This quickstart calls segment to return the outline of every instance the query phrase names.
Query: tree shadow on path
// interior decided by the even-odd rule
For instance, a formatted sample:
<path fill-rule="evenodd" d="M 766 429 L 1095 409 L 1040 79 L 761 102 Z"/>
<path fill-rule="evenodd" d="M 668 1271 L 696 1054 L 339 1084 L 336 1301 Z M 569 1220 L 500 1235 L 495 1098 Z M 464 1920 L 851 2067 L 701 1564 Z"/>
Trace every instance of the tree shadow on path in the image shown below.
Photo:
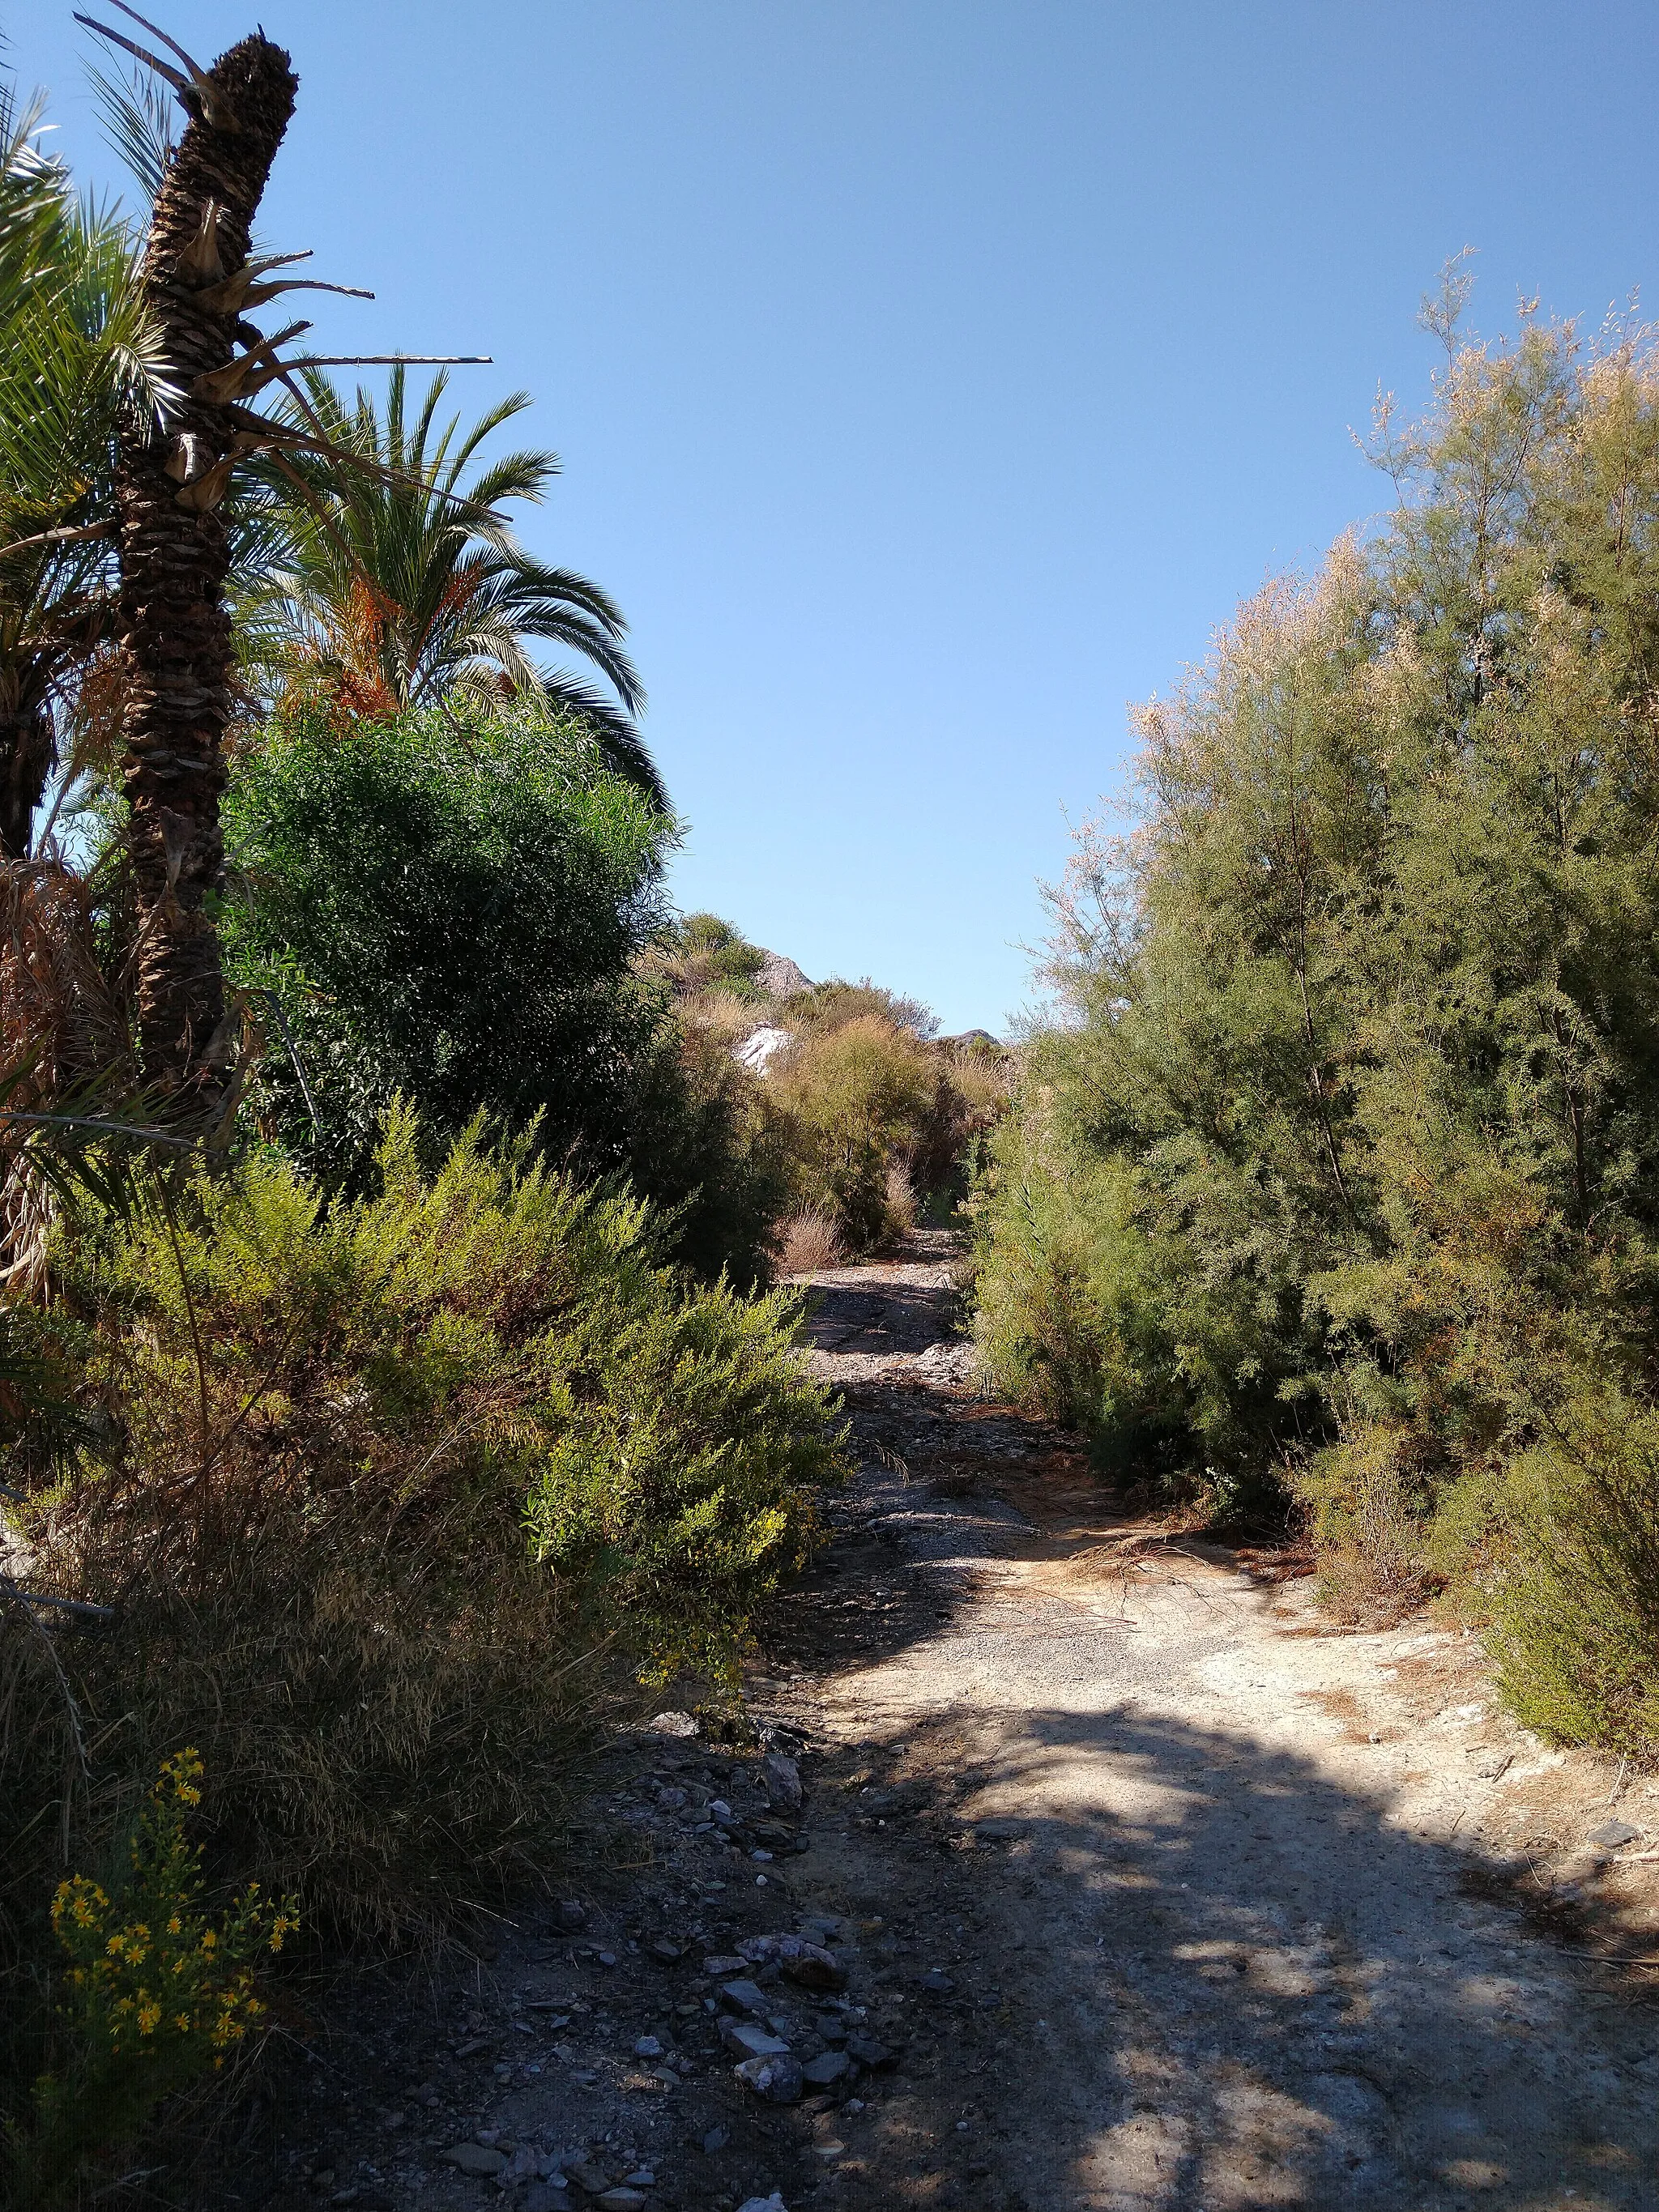
<path fill-rule="evenodd" d="M 1659 2044 L 1653 2011 L 1522 1928 L 1516 1914 L 1459 1884 L 1467 1860 L 1389 1824 L 1387 1796 L 1341 1785 L 1313 1759 L 1262 1743 L 1247 1723 L 1204 1726 L 1159 1711 L 1158 1662 L 1115 1623 L 1073 1624 L 1056 1698 L 1050 1640 L 1040 1696 L 1021 1696 L 1042 1622 L 986 1631 L 969 1611 L 957 1623 L 948 1693 L 929 1704 L 905 1686 L 915 1647 L 901 1628 L 894 1662 L 865 1676 L 861 1756 L 877 1770 L 885 1814 L 825 1812 L 801 1888 L 884 1924 L 886 2023 L 910 2044 L 900 2083 L 872 2113 L 859 2159 L 823 2191 L 830 2203 L 1233 2212 L 1246 2206 L 1510 2209 L 1659 2208 L 1659 2133 L 1651 2073 L 1633 2070 Z"/>

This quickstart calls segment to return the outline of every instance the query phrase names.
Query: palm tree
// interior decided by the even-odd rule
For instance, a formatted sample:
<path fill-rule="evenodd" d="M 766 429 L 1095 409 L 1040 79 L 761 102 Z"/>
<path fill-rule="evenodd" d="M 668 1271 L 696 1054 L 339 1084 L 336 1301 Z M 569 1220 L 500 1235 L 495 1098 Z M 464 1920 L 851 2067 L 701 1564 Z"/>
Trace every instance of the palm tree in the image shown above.
<path fill-rule="evenodd" d="M 35 819 L 66 730 L 78 715 L 88 672 L 107 665 L 115 632 L 118 584 L 112 545 L 117 427 L 124 411 L 148 422 L 167 392 L 157 369 L 158 348 L 137 279 L 135 242 L 126 224 L 112 213 L 77 204 L 66 170 L 38 151 L 39 102 L 22 107 L 0 86 L 0 860 L 28 856 Z"/>
<path fill-rule="evenodd" d="M 190 120 L 164 160 L 144 240 L 140 283 L 162 356 L 179 388 L 163 422 L 125 410 L 119 425 L 116 491 L 120 531 L 123 775 L 129 809 L 128 843 L 138 911 L 137 1000 L 145 1075 L 185 1108 L 216 1109 L 228 1093 L 225 998 L 211 901 L 223 874 L 219 806 L 225 774 L 222 738 L 233 705 L 234 643 L 226 595 L 234 541 L 220 507 L 236 464 L 269 439 L 265 428 L 235 403 L 245 386 L 248 362 L 237 366 L 236 344 L 250 343 L 245 313 L 292 282 L 258 286 L 249 255 L 251 227 L 293 111 L 298 85 L 286 53 L 259 33 L 240 41 L 205 70 L 158 31 L 184 72 L 113 30 L 82 18 L 173 87 Z M 111 0 L 125 14 L 152 30 L 124 0 Z"/>
<path fill-rule="evenodd" d="M 289 453 L 267 477 L 270 499 L 264 526 L 280 533 L 286 550 L 239 608 L 252 672 L 280 690 L 320 688 L 345 718 L 365 720 L 459 697 L 484 704 L 527 696 L 579 714 L 609 763 L 665 809 L 665 793 L 633 719 L 644 695 L 623 644 L 626 623 L 604 590 L 571 570 L 545 566 L 520 545 L 501 508 L 513 500 L 539 502 L 560 464 L 548 451 L 509 452 L 467 475 L 485 441 L 531 404 L 524 393 L 506 398 L 464 432 L 458 416 L 438 422 L 447 377 L 439 373 L 410 420 L 402 367 L 389 377 L 384 416 L 361 386 L 350 404 L 320 368 L 306 368 L 290 385 L 286 418 L 331 450 L 326 453 Z M 609 681 L 609 693 L 532 657 L 538 639 L 580 654 Z M 342 468 L 342 453 L 367 465 Z"/>

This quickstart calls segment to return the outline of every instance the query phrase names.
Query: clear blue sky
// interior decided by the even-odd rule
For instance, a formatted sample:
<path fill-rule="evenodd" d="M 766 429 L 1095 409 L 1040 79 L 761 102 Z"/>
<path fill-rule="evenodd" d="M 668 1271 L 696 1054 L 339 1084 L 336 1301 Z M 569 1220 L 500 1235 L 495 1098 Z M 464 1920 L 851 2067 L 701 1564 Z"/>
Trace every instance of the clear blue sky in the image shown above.
<path fill-rule="evenodd" d="M 469 405 L 522 384 L 537 396 L 530 434 L 562 453 L 566 475 L 525 533 L 539 551 L 593 574 L 621 599 L 652 700 L 647 731 L 690 830 L 675 881 L 682 903 L 717 908 L 815 975 L 866 973 L 931 1000 L 950 1028 L 1000 1025 L 1028 991 L 1019 941 L 1042 930 L 1035 881 L 1063 864 L 1066 823 L 1121 775 L 1127 701 L 1170 687 L 1240 597 L 1381 506 L 1387 488 L 1352 450 L 1380 380 L 1419 404 L 1434 351 L 1413 325 L 1418 298 L 1449 253 L 1477 246 L 1476 323 L 1504 325 L 1519 291 L 1590 320 L 1654 279 L 1659 199 L 1659 11 L 1650 0 L 1413 0 L 1385 7 L 1253 0 L 152 0 L 149 11 L 206 59 L 260 18 L 295 58 L 301 106 L 261 226 L 274 242 L 317 248 L 319 273 L 375 289 L 379 301 L 319 314 L 330 349 L 491 352 L 496 366 L 460 373 Z M 51 87 L 64 148 L 89 176 L 114 177 L 88 110 L 69 0 L 4 8 L 18 74 Z"/>

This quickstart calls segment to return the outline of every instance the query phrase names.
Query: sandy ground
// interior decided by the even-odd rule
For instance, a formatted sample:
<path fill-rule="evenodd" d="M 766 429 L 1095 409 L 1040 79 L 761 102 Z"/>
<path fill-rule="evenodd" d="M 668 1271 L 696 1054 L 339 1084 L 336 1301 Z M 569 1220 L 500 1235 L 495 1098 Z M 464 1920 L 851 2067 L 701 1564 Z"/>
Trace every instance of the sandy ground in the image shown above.
<path fill-rule="evenodd" d="M 829 1505 L 835 1541 L 765 1620 L 738 1741 L 634 1726 L 617 1733 L 573 1836 L 564 1901 L 528 1901 L 455 1970 L 356 1978 L 289 2037 L 293 2059 L 234 2179 L 207 2201 L 386 2212 L 1231 2212 L 1269 2208 L 1659 2209 L 1659 1793 L 1601 1759 L 1550 1753 L 1501 1717 L 1477 1640 L 1414 1622 L 1379 1635 L 1333 1630 L 1290 1558 L 1235 1553 L 1123 1515 L 1070 1438 L 975 1396 L 951 1287 L 950 1239 L 921 1235 L 902 1260 L 816 1277 L 809 1358 L 845 1390 L 859 1472 Z M 808 2078 L 779 2104 L 736 2078 L 732 2034 L 742 2021 L 786 2045 Z M 835 1961 L 830 1990 L 797 1987 L 755 1940 L 804 1931 Z M 766 1743 L 799 1755 L 805 1806 L 780 1814 L 760 1788 Z"/>

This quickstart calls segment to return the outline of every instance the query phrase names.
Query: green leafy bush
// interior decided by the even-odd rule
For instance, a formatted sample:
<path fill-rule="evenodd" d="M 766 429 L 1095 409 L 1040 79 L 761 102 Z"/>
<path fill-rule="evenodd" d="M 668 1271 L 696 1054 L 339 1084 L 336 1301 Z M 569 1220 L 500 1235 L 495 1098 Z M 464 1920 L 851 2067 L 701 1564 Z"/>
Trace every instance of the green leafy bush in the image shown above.
<path fill-rule="evenodd" d="M 238 765 L 227 804 L 228 837 L 242 888 L 226 912 L 227 958 L 266 1029 L 260 1100 L 270 1134 L 331 1186 L 365 1187 L 383 1116 L 394 1095 L 413 1103 L 434 1144 L 452 1140 L 480 1110 L 516 1127 L 537 1119 L 538 1141 L 550 1157 L 587 1180 L 620 1174 L 669 1213 L 678 1255 L 710 1279 L 724 1268 L 745 1285 L 763 1276 L 765 1230 L 777 1201 L 769 1153 L 752 1141 L 741 1084 L 711 1060 L 673 1012 L 665 988 L 635 973 L 640 954 L 665 927 L 660 880 L 675 824 L 608 767 L 579 720 L 528 711 L 457 724 L 453 708 L 339 732 L 322 718 L 275 730 Z"/>
<path fill-rule="evenodd" d="M 247 890 L 226 912 L 227 956 L 239 981 L 278 996 L 298 1069 L 273 1012 L 266 1066 L 271 1110 L 285 1146 L 333 1178 L 362 1178 L 392 1095 L 412 1100 L 435 1137 L 453 1137 L 481 1108 L 518 1127 L 540 1113 L 544 1142 L 599 1172 L 621 1165 L 629 1152 L 634 1069 L 654 1034 L 654 1010 L 632 985 L 628 963 L 660 922 L 660 877 L 673 826 L 631 785 L 605 770 L 579 723 L 529 713 L 460 728 L 435 709 L 339 735 L 320 720 L 272 731 L 238 766 L 226 801 L 227 844 Z"/>
<path fill-rule="evenodd" d="M 790 1001 L 784 1016 L 796 1039 L 769 1072 L 766 1097 L 787 1165 L 792 1217 L 834 1227 L 851 1250 L 862 1250 L 910 1226 L 927 1200 L 966 1188 L 962 1163 L 1000 1115 L 1007 1094 L 1001 1060 L 957 1051 L 930 1038 L 936 1024 L 924 1010 L 872 985 L 830 982 Z"/>
<path fill-rule="evenodd" d="M 1501 1682 L 1520 1718 L 1549 1738 L 1566 1743 L 1605 1745 L 1647 1765 L 1659 1741 L 1659 1408 L 1599 1395 L 1580 1398 L 1512 1466 L 1501 1504 L 1505 1526 L 1490 1573 L 1494 1622 L 1492 1638 Z"/>
<path fill-rule="evenodd" d="M 842 1224 L 855 1249 L 878 1242 L 889 1228 L 888 1175 L 933 1102 L 935 1079 L 925 1049 L 914 1036 L 878 1015 L 862 1015 L 837 1027 L 809 1036 L 793 1048 L 770 1085 L 775 1106 L 784 1125 L 796 1202 L 822 1209 Z"/>

